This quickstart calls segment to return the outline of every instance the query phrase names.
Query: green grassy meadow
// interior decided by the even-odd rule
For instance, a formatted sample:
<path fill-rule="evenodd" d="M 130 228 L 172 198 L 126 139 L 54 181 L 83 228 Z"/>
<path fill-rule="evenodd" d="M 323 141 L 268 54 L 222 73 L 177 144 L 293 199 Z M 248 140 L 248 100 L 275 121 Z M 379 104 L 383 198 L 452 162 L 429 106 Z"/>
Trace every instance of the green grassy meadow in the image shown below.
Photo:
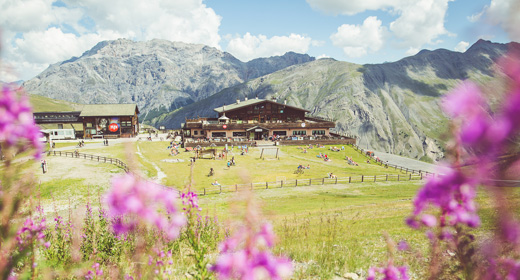
<path fill-rule="evenodd" d="M 403 222 L 412 211 L 412 201 L 423 181 L 347 183 L 262 189 L 252 191 L 253 199 L 259 206 L 261 216 L 273 224 L 278 240 L 274 252 L 291 257 L 295 266 L 294 279 L 340 279 L 345 273 L 352 272 L 364 278 L 369 267 L 384 264 L 392 244 L 404 240 L 410 244 L 412 251 L 394 251 L 395 265 L 409 264 L 412 279 L 421 279 L 424 275 L 424 267 L 427 262 L 428 242 L 424 232 L 411 229 Z M 374 163 L 367 164 L 365 157 L 347 145 L 344 151 L 332 152 L 329 147 L 309 149 L 306 154 L 296 146 L 281 146 L 279 152 L 280 159 L 270 158 L 260 159 L 261 148 L 251 148 L 248 154 L 242 156 L 236 146 L 227 158 L 235 157 L 237 165 L 227 169 L 226 160 L 198 159 L 192 168 L 189 160 L 195 153 L 182 150 L 178 156 L 169 156 L 168 141 L 138 141 L 125 144 L 113 144 L 107 147 L 89 148 L 89 143 L 79 152 L 122 159 L 126 162 L 135 162 L 136 168 L 146 177 L 157 179 L 158 173 L 162 172 L 166 175 L 161 184 L 185 190 L 192 180 L 191 189 L 199 192 L 216 180 L 225 185 L 255 182 L 271 182 L 284 178 L 288 180 L 296 179 L 321 178 L 332 172 L 339 177 L 366 175 L 403 174 L 397 170 L 384 168 Z M 246 194 L 242 192 L 224 192 L 199 197 L 203 215 L 215 216 L 228 227 L 240 219 Z M 81 179 L 60 178 L 39 184 L 42 199 L 49 199 L 52 193 L 60 193 L 60 189 L 69 189 L 61 197 L 72 197 L 84 202 L 88 192 L 95 196 L 97 192 L 105 190 L 110 186 L 92 185 Z M 482 190 L 479 200 L 483 225 L 475 234 L 484 235 L 493 227 L 494 211 L 490 200 Z M 312 167 L 303 174 L 293 173 L 299 164 Z M 349 166 L 344 159 L 346 155 L 352 157 L 360 166 Z M 103 163 L 98 165 L 98 170 L 108 172 L 115 167 Z M 88 164 L 91 168 L 98 163 L 76 159 L 70 159 L 78 164 Z M 320 152 L 328 155 L 333 161 L 326 162 L 316 157 Z M 520 201 L 519 191 L 511 190 L 510 196 L 513 201 Z M 211 177 L 207 176 L 210 168 L 214 168 L 216 174 Z M 172 159 L 180 159 L 184 162 L 164 162 Z M 390 238 L 390 244 L 385 238 L 385 233 Z M 83 211 L 81 207 L 75 206 L 76 210 Z"/>
<path fill-rule="evenodd" d="M 306 154 L 296 146 L 279 146 L 279 159 L 275 159 L 275 151 L 264 149 L 265 159 L 261 159 L 262 148 L 250 148 L 248 153 L 240 156 L 240 150 L 235 146 L 224 160 L 198 159 L 191 172 L 190 158 L 194 156 L 194 152 L 183 152 L 184 149 L 180 149 L 180 154 L 176 156 L 170 156 L 167 147 L 169 142 L 136 142 L 144 157 L 158 166 L 167 176 L 163 184 L 169 186 L 181 188 L 191 183 L 191 174 L 193 174 L 193 183 L 192 187 L 196 190 L 200 190 L 205 187 L 210 187 L 212 182 L 216 180 L 223 185 L 246 184 L 253 182 L 274 182 L 282 179 L 289 180 L 295 179 L 324 178 L 331 172 L 339 177 L 362 175 L 405 174 L 396 170 L 384 168 L 374 163 L 366 164 L 366 158 L 347 145 L 344 151 L 334 152 L 329 150 L 329 147 L 308 149 Z M 310 164 L 310 169 L 305 169 L 303 174 L 294 174 L 299 164 L 306 166 Z M 351 157 L 359 166 L 348 165 L 345 160 L 345 156 Z M 332 161 L 326 162 L 320 158 L 316 157 L 320 152 L 327 155 Z M 234 156 L 237 165 L 227 168 L 227 163 Z M 180 159 L 184 162 L 166 162 L 162 160 Z M 208 178 L 210 168 L 214 169 L 215 175 Z M 222 151 L 222 147 L 217 150 Z"/>

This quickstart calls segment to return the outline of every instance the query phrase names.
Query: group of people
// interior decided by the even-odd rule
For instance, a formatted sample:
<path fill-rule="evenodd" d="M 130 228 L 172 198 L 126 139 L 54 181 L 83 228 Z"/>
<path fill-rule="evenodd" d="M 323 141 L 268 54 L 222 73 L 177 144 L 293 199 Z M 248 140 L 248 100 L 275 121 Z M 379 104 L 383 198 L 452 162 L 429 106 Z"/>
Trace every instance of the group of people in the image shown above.
<path fill-rule="evenodd" d="M 316 155 L 317 158 L 321 158 L 325 161 L 331 161 L 331 160 L 328 156 L 327 154 L 322 154 L 321 151 L 319 155 Z"/>
<path fill-rule="evenodd" d="M 108 139 L 104 139 L 103 142 L 104 146 L 108 146 L 109 144 L 108 143 Z"/>
<path fill-rule="evenodd" d="M 344 150 L 344 146 L 341 147 L 341 149 L 334 146 L 335 147 L 330 147 L 330 150 L 333 151 L 338 152 L 342 150 Z"/>
<path fill-rule="evenodd" d="M 227 162 L 227 167 L 230 168 L 231 166 L 235 166 L 236 164 L 234 157 L 233 155 L 232 159 Z"/>
<path fill-rule="evenodd" d="M 298 170 L 309 169 L 310 169 L 310 165 L 309 164 L 305 167 L 304 165 L 300 164 L 297 168 Z"/>
<path fill-rule="evenodd" d="M 345 156 L 345 160 L 347 160 L 347 163 L 350 165 L 359 166 L 357 162 L 354 161 L 351 157 L 347 156 Z"/>
<path fill-rule="evenodd" d="M 170 151 L 169 155 L 171 156 L 175 156 L 179 154 L 178 147 L 178 145 L 172 141 L 171 141 L 168 147 L 166 148 L 170 150 Z"/>
<path fill-rule="evenodd" d="M 77 147 L 79 147 L 80 148 L 85 146 L 84 140 L 80 140 L 77 145 Z"/>

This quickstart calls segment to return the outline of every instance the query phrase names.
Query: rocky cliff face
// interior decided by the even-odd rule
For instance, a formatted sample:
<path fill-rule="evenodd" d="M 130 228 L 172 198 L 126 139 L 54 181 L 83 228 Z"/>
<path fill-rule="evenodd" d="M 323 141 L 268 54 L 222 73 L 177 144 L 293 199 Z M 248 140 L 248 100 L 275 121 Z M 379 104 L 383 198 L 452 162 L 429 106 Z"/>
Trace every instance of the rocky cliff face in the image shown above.
<path fill-rule="evenodd" d="M 447 120 L 440 109 L 440 97 L 464 79 L 470 79 L 482 84 L 492 82 L 495 78 L 495 60 L 505 53 L 511 45 L 497 44 L 481 40 L 464 53 L 453 52 L 446 50 L 423 51 L 414 56 L 391 63 L 368 65 L 359 65 L 327 59 L 292 66 L 279 71 L 224 90 L 210 97 L 184 107 L 179 110 L 155 119 L 153 124 L 176 128 L 187 118 L 202 116 L 216 116 L 213 108 L 232 103 L 238 98 L 242 100 L 246 97 L 270 98 L 274 96 L 281 100 L 286 99 L 289 104 L 304 108 L 316 115 L 335 119 L 338 132 L 358 135 L 358 145 L 430 161 L 442 158 L 444 145 L 440 136 L 447 130 Z"/>
<path fill-rule="evenodd" d="M 288 53 L 283 56 L 257 59 L 244 63 L 229 54 L 207 46 L 157 40 L 145 42 L 135 42 L 123 39 L 101 42 L 78 58 L 74 58 L 51 66 L 43 72 L 23 85 L 28 92 L 52 98 L 85 104 L 108 103 L 137 103 L 142 113 L 142 119 L 150 118 L 176 109 L 208 97 L 224 89 L 287 67 L 294 64 L 307 62 L 315 59 L 307 55 Z"/>

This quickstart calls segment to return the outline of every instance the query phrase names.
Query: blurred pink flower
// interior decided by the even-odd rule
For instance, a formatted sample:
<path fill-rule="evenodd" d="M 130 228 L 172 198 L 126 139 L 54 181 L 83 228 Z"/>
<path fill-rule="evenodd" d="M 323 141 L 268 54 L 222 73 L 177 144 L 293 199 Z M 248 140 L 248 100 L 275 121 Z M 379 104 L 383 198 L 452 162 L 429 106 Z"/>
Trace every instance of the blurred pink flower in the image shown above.
<path fill-rule="evenodd" d="M 261 278 L 278 279 L 282 279 L 288 277 L 292 274 L 292 263 L 290 259 L 283 257 L 279 257 L 273 256 L 269 250 L 274 244 L 275 237 L 270 224 L 263 224 L 259 232 L 253 232 L 253 229 L 244 228 L 240 230 L 233 236 L 224 241 L 220 246 L 220 254 L 216 262 L 210 269 L 217 273 L 219 279 L 257 279 Z"/>
<path fill-rule="evenodd" d="M 122 176 L 114 177 L 111 188 L 106 197 L 106 201 L 109 206 L 109 214 L 113 217 L 119 217 L 115 220 L 114 229 L 118 234 L 125 233 L 133 228 L 140 221 L 153 225 L 164 232 L 170 240 L 178 237 L 181 227 L 185 225 L 187 219 L 176 209 L 177 194 L 172 190 L 168 190 L 150 182 L 138 180 L 131 174 L 126 174 Z M 127 224 L 121 216 L 127 216 Z M 162 208 L 166 213 L 161 213 Z"/>
<path fill-rule="evenodd" d="M 34 157 L 39 160 L 42 148 L 42 143 L 40 143 L 39 139 L 41 135 L 39 127 L 35 124 L 32 113 L 31 107 L 28 99 L 21 89 L 14 89 L 12 85 L 4 84 L 0 96 L 0 142 L 5 142 L 8 146 L 17 148 L 18 152 L 24 151 L 31 148 L 31 147 L 35 149 Z"/>

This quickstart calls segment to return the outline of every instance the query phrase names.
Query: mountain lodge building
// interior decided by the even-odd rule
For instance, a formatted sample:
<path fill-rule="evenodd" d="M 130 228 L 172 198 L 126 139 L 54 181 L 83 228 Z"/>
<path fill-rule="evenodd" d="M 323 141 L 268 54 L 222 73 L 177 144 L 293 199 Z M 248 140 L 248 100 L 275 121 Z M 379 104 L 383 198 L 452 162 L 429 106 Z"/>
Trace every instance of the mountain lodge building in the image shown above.
<path fill-rule="evenodd" d="M 246 99 L 243 101 L 238 100 L 234 104 L 222 106 L 214 109 L 218 114 L 218 118 L 209 118 L 187 119 L 186 123 L 182 124 L 183 134 L 185 138 L 200 139 L 215 139 L 230 138 L 235 141 L 254 140 L 266 140 L 271 137 L 276 136 L 283 138 L 313 139 L 330 135 L 330 129 L 335 127 L 335 122 L 328 120 L 305 116 L 310 111 L 304 109 L 264 99 Z"/>

